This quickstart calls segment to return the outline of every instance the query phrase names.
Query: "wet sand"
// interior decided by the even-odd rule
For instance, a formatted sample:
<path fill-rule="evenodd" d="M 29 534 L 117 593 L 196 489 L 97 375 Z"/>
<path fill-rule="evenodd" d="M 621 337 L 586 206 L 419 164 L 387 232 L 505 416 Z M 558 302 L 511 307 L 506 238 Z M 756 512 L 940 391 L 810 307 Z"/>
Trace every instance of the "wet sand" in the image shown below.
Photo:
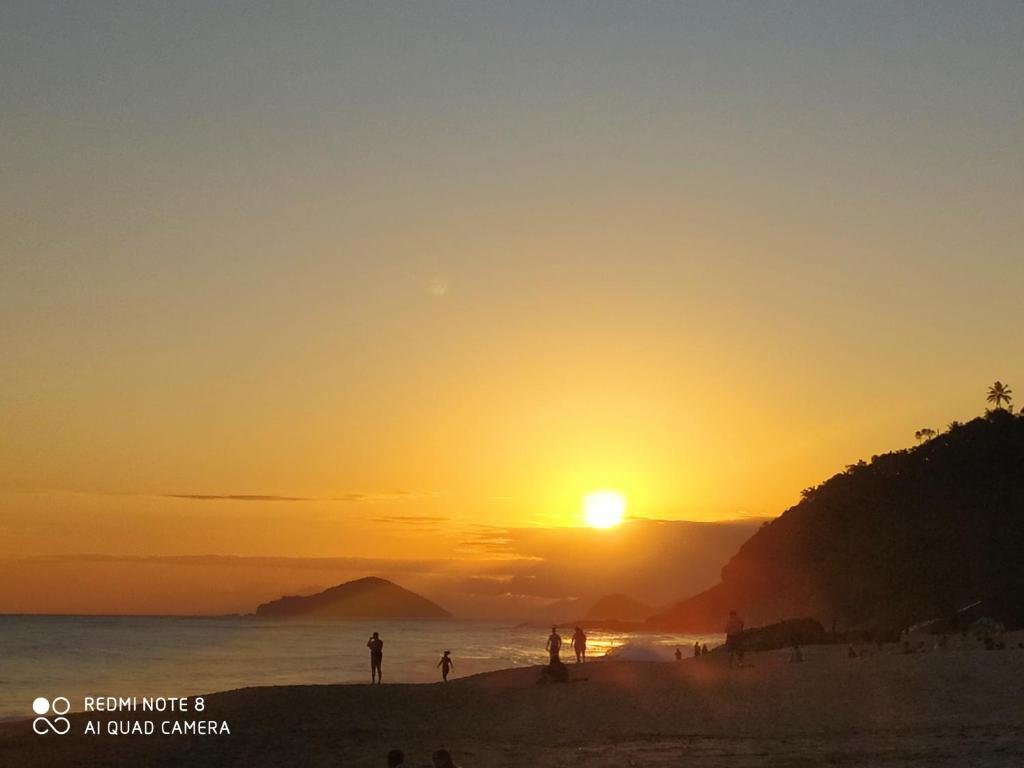
<path fill-rule="evenodd" d="M 766 766 L 1024 766 L 1024 649 L 1011 651 L 949 650 L 903 656 L 891 647 L 867 657 L 847 660 L 845 646 L 806 648 L 804 663 L 789 663 L 789 652 L 750 654 L 747 668 L 730 669 L 721 655 L 670 663 L 600 661 L 570 666 L 572 683 L 539 685 L 540 667 L 513 669 L 435 684 L 336 685 L 250 688 L 206 696 L 207 716 L 230 723 L 231 736 L 82 736 L 85 715 L 72 715 L 72 734 L 35 736 L 28 721 L 0 723 L 0 766 L 383 766 L 388 748 L 403 748 L 411 766 L 429 765 L 432 750 L 447 746 L 460 766 Z M 91 718 L 138 719 L 150 714 L 122 713 Z"/>

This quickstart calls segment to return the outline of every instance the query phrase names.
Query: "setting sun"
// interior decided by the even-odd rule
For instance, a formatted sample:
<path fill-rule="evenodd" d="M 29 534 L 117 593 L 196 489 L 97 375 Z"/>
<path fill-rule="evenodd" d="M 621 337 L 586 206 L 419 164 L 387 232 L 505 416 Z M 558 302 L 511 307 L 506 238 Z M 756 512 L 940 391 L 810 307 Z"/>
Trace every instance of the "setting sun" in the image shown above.
<path fill-rule="evenodd" d="M 589 526 L 602 529 L 612 527 L 622 522 L 626 507 L 626 500 L 620 493 L 613 491 L 596 491 L 584 496 L 583 504 L 584 519 Z"/>

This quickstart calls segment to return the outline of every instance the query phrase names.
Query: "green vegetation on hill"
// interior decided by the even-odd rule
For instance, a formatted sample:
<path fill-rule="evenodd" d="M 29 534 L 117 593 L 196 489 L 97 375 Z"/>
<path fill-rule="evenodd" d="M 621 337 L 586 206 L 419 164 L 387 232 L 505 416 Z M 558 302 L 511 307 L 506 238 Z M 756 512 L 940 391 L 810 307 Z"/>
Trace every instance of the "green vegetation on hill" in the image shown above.
<path fill-rule="evenodd" d="M 682 630 L 720 630 L 730 608 L 736 608 L 751 626 L 792 617 L 813 616 L 828 628 L 834 620 L 840 629 L 891 631 L 922 620 L 948 615 L 973 601 L 985 601 L 1000 620 L 1016 626 L 1024 623 L 1024 420 L 999 407 L 966 424 L 957 424 L 911 449 L 895 451 L 853 465 L 818 486 L 804 490 L 802 500 L 778 518 L 764 525 L 723 568 L 721 583 L 648 619 L 652 626 Z"/>

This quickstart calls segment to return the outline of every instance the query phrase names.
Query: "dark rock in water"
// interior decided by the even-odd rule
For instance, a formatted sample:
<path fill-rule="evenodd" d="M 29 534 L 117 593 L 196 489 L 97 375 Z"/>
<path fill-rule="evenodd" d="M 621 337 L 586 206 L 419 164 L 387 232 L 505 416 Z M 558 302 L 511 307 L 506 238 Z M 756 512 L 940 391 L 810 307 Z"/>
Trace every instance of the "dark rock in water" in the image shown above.
<path fill-rule="evenodd" d="M 745 651 L 763 651 L 787 648 L 797 645 L 810 645 L 828 642 L 829 637 L 822 625 L 811 617 L 783 621 L 775 624 L 744 630 L 739 636 L 738 641 L 739 647 Z"/>
<path fill-rule="evenodd" d="M 367 577 L 338 585 L 310 596 L 288 596 L 257 606 L 256 615 L 263 617 L 381 618 L 450 618 L 450 613 L 426 598 L 403 588 L 387 580 L 375 577 Z"/>

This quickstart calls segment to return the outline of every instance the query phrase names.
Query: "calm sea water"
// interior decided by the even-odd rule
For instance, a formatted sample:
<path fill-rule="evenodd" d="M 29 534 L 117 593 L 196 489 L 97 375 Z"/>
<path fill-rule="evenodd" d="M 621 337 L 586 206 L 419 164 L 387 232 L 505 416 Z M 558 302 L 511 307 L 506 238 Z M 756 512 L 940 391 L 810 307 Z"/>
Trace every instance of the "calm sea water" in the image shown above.
<path fill-rule="evenodd" d="M 84 696 L 187 696 L 249 686 L 351 682 L 369 682 L 367 639 L 374 630 L 385 640 L 384 682 L 429 682 L 441 678 L 435 666 L 444 649 L 450 649 L 455 660 L 454 677 L 511 667 L 546 663 L 545 628 L 515 626 L 508 623 L 464 621 L 369 621 L 269 620 L 252 617 L 160 617 L 0 616 L 0 718 L 32 717 L 31 704 L 36 697 L 68 696 L 77 711 Z M 594 659 L 628 643 L 644 645 L 646 653 L 669 659 L 678 644 L 686 655 L 696 639 L 714 646 L 720 636 L 636 634 L 592 631 L 588 633 L 589 656 Z M 571 629 L 563 635 L 567 644 Z"/>

